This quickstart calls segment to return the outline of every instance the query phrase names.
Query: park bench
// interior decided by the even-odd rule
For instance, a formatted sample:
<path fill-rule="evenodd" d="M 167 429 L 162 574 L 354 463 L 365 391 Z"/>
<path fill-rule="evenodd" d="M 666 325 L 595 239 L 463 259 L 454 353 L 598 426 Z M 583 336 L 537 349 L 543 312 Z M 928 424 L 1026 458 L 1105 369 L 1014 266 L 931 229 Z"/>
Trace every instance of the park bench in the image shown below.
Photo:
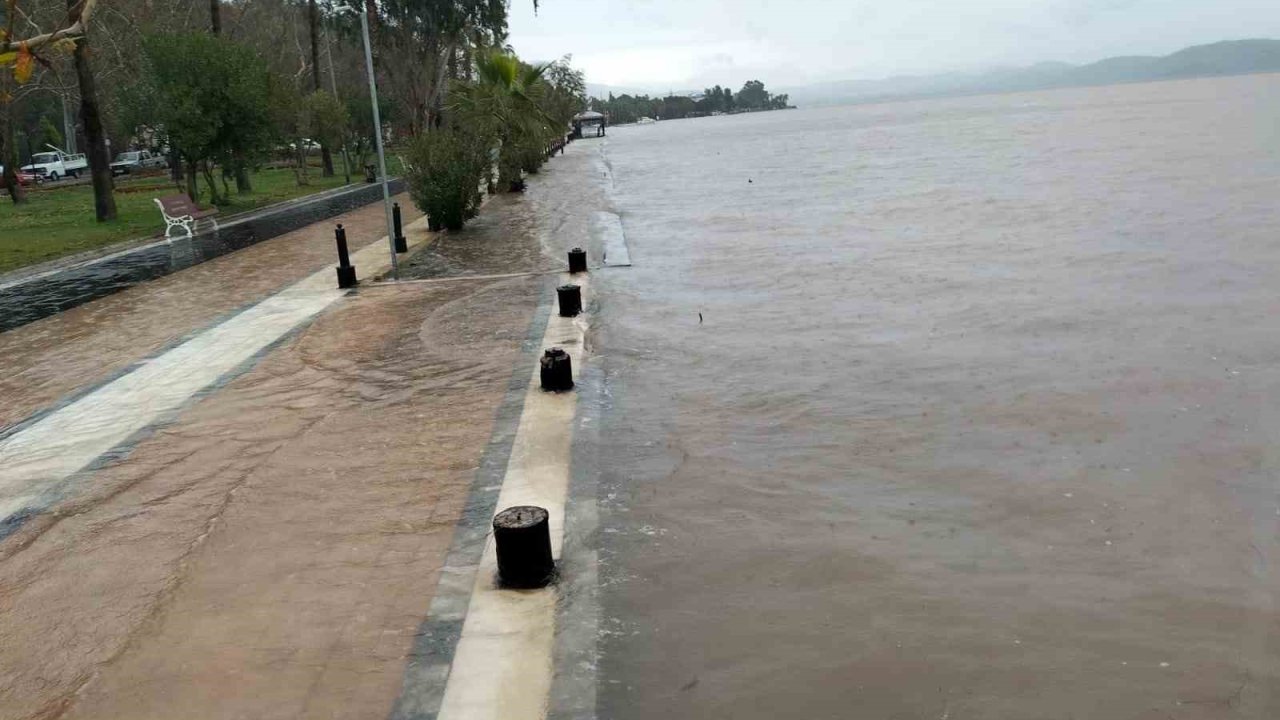
<path fill-rule="evenodd" d="M 216 220 L 211 217 L 219 211 L 215 208 L 201 210 L 186 194 L 179 194 L 154 199 L 158 206 L 166 223 L 165 236 L 169 240 L 171 230 L 176 227 L 180 227 L 185 231 L 188 238 L 192 237 L 197 221 L 203 218 L 209 217 L 215 230 L 218 228 Z"/>

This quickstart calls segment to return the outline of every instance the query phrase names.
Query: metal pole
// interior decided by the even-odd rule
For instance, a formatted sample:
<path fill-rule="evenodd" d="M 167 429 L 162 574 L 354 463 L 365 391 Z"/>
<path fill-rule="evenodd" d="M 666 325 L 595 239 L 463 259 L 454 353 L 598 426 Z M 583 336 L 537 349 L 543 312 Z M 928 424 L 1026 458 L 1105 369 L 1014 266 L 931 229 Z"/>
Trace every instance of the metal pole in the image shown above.
<path fill-rule="evenodd" d="M 382 180 L 382 185 L 389 251 L 390 251 L 393 278 L 398 280 L 398 260 L 395 250 L 391 203 L 382 137 L 382 130 L 379 111 L 368 21 L 366 13 L 360 13 L 369 86 L 370 91 L 376 148 Z"/>

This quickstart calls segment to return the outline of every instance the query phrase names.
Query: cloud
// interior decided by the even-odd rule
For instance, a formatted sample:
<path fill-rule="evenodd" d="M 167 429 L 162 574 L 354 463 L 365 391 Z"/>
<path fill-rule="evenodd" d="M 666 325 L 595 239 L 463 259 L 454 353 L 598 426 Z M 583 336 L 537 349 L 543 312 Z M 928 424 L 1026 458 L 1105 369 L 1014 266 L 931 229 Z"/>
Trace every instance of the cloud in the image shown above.
<path fill-rule="evenodd" d="M 591 82 L 658 89 L 703 87 L 707 84 L 739 84 L 755 77 L 774 87 L 821 81 L 981 68 L 1056 60 L 1083 62 L 1121 54 L 1165 54 L 1187 45 L 1243 37 L 1280 36 L 1280 3 L 1269 0 L 879 0 L 546 0 L 535 18 L 529 1 L 512 4 L 511 41 L 519 53 L 532 59 L 552 59 L 571 52 Z"/>

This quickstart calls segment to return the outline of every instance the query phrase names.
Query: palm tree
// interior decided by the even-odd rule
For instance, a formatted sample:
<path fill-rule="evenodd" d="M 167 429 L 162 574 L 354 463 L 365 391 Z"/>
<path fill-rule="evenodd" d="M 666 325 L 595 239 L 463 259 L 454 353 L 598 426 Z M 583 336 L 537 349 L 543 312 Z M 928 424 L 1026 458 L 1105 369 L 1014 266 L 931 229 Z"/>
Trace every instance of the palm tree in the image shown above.
<path fill-rule="evenodd" d="M 450 110 L 456 112 L 461 120 L 496 141 L 498 146 L 499 186 L 510 188 L 519 187 L 521 168 L 520 151 L 534 143 L 541 147 L 549 133 L 552 122 L 538 103 L 546 90 L 543 78 L 550 64 L 529 65 L 522 63 L 516 56 L 499 50 L 492 50 L 477 57 L 475 81 L 459 83 L 451 96 Z"/>

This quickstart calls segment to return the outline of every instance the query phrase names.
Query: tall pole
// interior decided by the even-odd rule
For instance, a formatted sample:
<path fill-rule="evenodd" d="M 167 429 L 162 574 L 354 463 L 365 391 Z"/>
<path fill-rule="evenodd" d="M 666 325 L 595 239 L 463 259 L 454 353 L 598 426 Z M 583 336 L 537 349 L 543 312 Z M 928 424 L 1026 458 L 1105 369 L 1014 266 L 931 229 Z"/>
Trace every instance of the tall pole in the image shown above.
<path fill-rule="evenodd" d="M 367 14 L 361 13 L 361 20 L 366 63 L 371 100 L 376 148 L 381 176 L 387 232 L 387 236 L 390 253 L 393 278 L 398 280 L 398 261 L 395 249 L 391 203 L 382 136 L 382 132 L 370 38 Z"/>

